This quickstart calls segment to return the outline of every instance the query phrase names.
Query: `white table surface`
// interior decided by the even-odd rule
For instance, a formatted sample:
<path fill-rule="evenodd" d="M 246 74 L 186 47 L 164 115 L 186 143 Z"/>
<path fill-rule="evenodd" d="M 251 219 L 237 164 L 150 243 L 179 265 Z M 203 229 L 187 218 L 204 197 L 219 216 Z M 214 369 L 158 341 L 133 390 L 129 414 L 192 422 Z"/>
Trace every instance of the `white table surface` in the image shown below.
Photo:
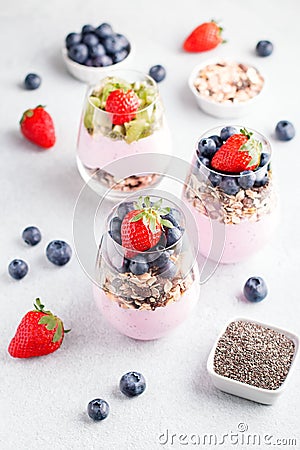
<path fill-rule="evenodd" d="M 1 1 L 0 11 L 1 47 L 1 88 L 0 152 L 1 170 L 0 331 L 0 450 L 67 449 L 148 449 L 194 447 L 180 444 L 178 435 L 236 433 L 240 422 L 248 425 L 248 434 L 273 435 L 274 439 L 297 438 L 297 445 L 284 448 L 300 448 L 299 418 L 300 390 L 300 372 L 297 366 L 288 389 L 275 406 L 267 407 L 219 392 L 212 385 L 205 368 L 207 357 L 214 340 L 226 321 L 235 316 L 244 316 L 280 325 L 299 334 L 300 303 L 299 298 L 299 175 L 300 171 L 299 140 L 299 89 L 300 69 L 298 57 L 300 3 L 296 0 L 265 2 L 254 0 L 250 2 L 212 0 L 208 2 L 192 1 L 178 2 L 170 1 L 62 1 L 15 0 L 8 2 Z M 160 86 L 175 144 L 174 153 L 184 159 L 190 159 L 196 139 L 204 130 L 223 122 L 205 115 L 198 109 L 187 87 L 188 74 L 196 63 L 213 56 L 230 56 L 254 63 L 265 73 L 268 83 L 265 101 L 255 112 L 243 119 L 242 124 L 259 130 L 271 139 L 274 149 L 274 166 L 281 202 L 281 222 L 275 239 L 254 257 L 240 264 L 219 267 L 215 274 L 202 288 L 199 305 L 191 318 L 170 336 L 159 341 L 142 343 L 131 340 L 113 331 L 96 312 L 91 292 L 91 284 L 74 256 L 69 264 L 62 268 L 53 267 L 44 256 L 45 245 L 52 239 L 64 239 L 72 243 L 72 218 L 75 202 L 83 183 L 77 171 L 75 160 L 75 146 L 85 86 L 67 74 L 59 53 L 65 35 L 87 23 L 97 24 L 107 20 L 134 41 L 137 50 L 132 67 L 145 71 L 158 62 L 167 68 L 167 78 Z M 25 360 L 11 359 L 6 349 L 21 318 L 37 296 L 65 320 L 65 326 L 73 328 L 59 351 L 49 356 Z M 49 151 L 38 151 L 21 137 L 17 124 L 25 109 L 44 103 L 56 122 L 57 144 Z M 227 44 L 205 54 L 185 54 L 179 49 L 185 37 L 195 26 L 211 18 L 222 19 Z M 130 370 L 142 371 L 148 382 L 147 391 L 139 398 L 128 400 L 117 391 L 120 375 Z M 262 304 L 250 304 L 239 300 L 242 287 L 247 277 L 259 274 L 266 279 L 270 293 Z M 98 396 L 110 402 L 111 414 L 104 423 L 93 423 L 86 415 L 87 402 Z M 274 137 L 275 124 L 282 119 L 292 120 L 298 135 L 289 143 L 278 142 Z M 15 257 L 23 258 L 30 263 L 30 273 L 19 283 L 7 275 L 7 265 Z M 34 248 L 25 247 L 20 237 L 22 229 L 31 224 L 39 226 L 43 234 L 43 242 Z M 25 91 L 19 85 L 30 70 L 39 73 L 44 81 L 37 91 Z M 270 39 L 276 48 L 270 58 L 257 58 L 253 51 L 259 39 Z M 167 430 L 176 436 L 173 444 L 160 445 L 159 436 Z M 233 441 L 232 445 L 228 442 L 220 448 L 249 448 Z M 270 448 L 262 443 L 258 448 Z"/>

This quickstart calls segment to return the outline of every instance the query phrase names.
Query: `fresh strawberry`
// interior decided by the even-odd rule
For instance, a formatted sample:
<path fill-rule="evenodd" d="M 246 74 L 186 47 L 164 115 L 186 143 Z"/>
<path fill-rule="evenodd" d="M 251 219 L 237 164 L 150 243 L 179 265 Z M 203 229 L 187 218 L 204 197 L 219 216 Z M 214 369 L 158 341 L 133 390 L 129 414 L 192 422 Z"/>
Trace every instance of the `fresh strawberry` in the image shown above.
<path fill-rule="evenodd" d="M 212 21 L 210 22 L 206 22 L 202 24 L 193 30 L 191 34 L 185 39 L 183 46 L 184 50 L 188 52 L 202 52 L 207 51 L 213 49 L 219 45 L 220 43 L 225 42 L 222 38 L 221 34 L 223 30 L 216 22 Z"/>
<path fill-rule="evenodd" d="M 39 146 L 43 148 L 49 148 L 55 145 L 56 140 L 54 124 L 52 119 L 48 112 L 44 108 L 44 107 L 40 105 L 35 108 L 26 110 L 23 114 L 20 121 L 21 131 L 24 136 L 30 141 Z"/>
<path fill-rule="evenodd" d="M 212 159 L 211 164 L 213 168 L 226 173 L 239 173 L 246 170 L 254 170 L 259 165 L 262 148 L 262 143 L 256 140 L 252 137 L 252 133 L 250 133 L 245 129 L 240 129 L 241 133 L 230 136 L 215 154 Z"/>
<path fill-rule="evenodd" d="M 112 117 L 112 123 L 115 125 L 121 125 L 134 119 L 138 110 L 140 102 L 138 97 L 134 91 L 130 89 L 126 92 L 121 89 L 116 89 L 109 94 L 107 99 L 105 109 L 107 112 L 114 113 Z"/>
<path fill-rule="evenodd" d="M 14 336 L 9 345 L 8 350 L 9 354 L 13 357 L 22 358 L 26 358 L 45 355 L 54 352 L 60 347 L 65 333 L 71 330 L 64 330 L 63 323 L 57 316 L 55 316 L 49 311 L 44 311 L 44 305 L 41 304 L 40 299 L 36 299 L 35 308 L 34 310 L 29 312 L 24 316 L 19 325 Z"/>
<path fill-rule="evenodd" d="M 144 199 L 140 197 L 136 205 L 136 209 L 127 213 L 124 218 L 121 225 L 121 232 L 122 246 L 128 249 L 140 251 L 145 251 L 153 247 L 159 242 L 162 232 L 162 227 L 172 228 L 173 226 L 170 221 L 162 218 L 161 216 L 168 214 L 171 208 L 161 208 L 162 200 L 160 200 L 153 205 L 151 204 L 149 196 Z"/>

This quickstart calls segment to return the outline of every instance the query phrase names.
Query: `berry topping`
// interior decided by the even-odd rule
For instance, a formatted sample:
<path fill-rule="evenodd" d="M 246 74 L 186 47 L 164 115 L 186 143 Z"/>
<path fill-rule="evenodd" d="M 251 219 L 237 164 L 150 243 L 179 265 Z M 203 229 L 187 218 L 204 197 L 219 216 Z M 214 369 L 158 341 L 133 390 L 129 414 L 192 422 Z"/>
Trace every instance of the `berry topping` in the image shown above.
<path fill-rule="evenodd" d="M 116 89 L 109 94 L 106 103 L 106 108 L 105 108 L 107 112 L 113 113 L 112 120 L 113 125 L 121 125 L 134 119 L 138 110 L 140 102 L 138 97 L 133 90 L 129 90 L 126 92 L 121 89 Z"/>
<path fill-rule="evenodd" d="M 222 176 L 218 174 L 211 172 L 209 175 L 209 179 L 213 187 L 215 187 L 219 185 L 220 184 L 222 180 Z"/>
<path fill-rule="evenodd" d="M 236 180 L 232 177 L 224 177 L 220 183 L 219 185 L 222 190 L 223 190 L 225 194 L 230 195 L 235 195 L 239 192 L 240 188 Z"/>
<path fill-rule="evenodd" d="M 54 240 L 49 243 L 46 249 L 46 255 L 49 261 L 53 263 L 55 265 L 62 266 L 68 263 L 72 255 L 72 250 L 70 246 L 66 242 L 59 240 Z"/>
<path fill-rule="evenodd" d="M 33 109 L 29 109 L 24 112 L 20 122 L 21 131 L 25 138 L 37 145 L 43 148 L 48 148 L 52 147 L 55 143 L 56 139 L 55 134 L 54 124 L 52 119 L 48 112 L 45 110 L 43 106 L 38 106 Z"/>
<path fill-rule="evenodd" d="M 33 246 L 37 245 L 41 240 L 42 236 L 40 231 L 37 227 L 33 226 L 28 226 L 30 227 L 25 228 L 22 234 L 22 238 L 27 245 Z"/>
<path fill-rule="evenodd" d="M 109 409 L 110 411 L 109 405 L 105 400 L 101 399 L 95 399 L 91 401 L 90 401 L 87 408 L 87 411 L 90 418 L 95 421 L 99 421 L 103 420 L 107 418 L 109 414 Z"/>
<path fill-rule="evenodd" d="M 8 350 L 9 354 L 13 357 L 22 358 L 26 358 L 45 355 L 54 352 L 60 347 L 65 333 L 71 330 L 64 330 L 63 321 L 49 311 L 44 309 L 44 305 L 42 305 L 40 299 L 37 298 L 34 305 L 35 309 L 29 312 L 24 316 L 19 325 L 14 336 L 9 345 Z"/>
<path fill-rule="evenodd" d="M 219 45 L 220 43 L 224 42 L 221 35 L 222 29 L 216 22 L 213 21 L 202 24 L 193 30 L 191 34 L 188 36 L 183 45 L 183 49 L 188 52 L 200 52 L 207 51 L 213 49 Z"/>
<path fill-rule="evenodd" d="M 270 41 L 266 40 L 262 40 L 258 42 L 256 46 L 256 53 L 257 55 L 262 57 L 266 57 L 272 54 L 273 50 L 273 45 Z"/>
<path fill-rule="evenodd" d="M 261 155 L 259 167 L 262 167 L 269 163 L 270 157 L 269 153 L 267 153 L 263 152 L 262 154 L 261 152 Z"/>
<path fill-rule="evenodd" d="M 247 170 L 242 172 L 241 173 L 239 179 L 238 177 L 238 182 L 240 186 L 244 189 L 250 189 L 253 187 L 256 180 L 256 175 L 253 171 L 249 170 Z"/>
<path fill-rule="evenodd" d="M 162 81 L 164 80 L 166 76 L 166 72 L 165 68 L 161 65 L 154 65 L 156 66 L 152 66 L 149 71 L 149 74 L 157 83 Z"/>
<path fill-rule="evenodd" d="M 222 146 L 223 142 L 222 138 L 220 136 L 216 135 L 213 135 L 208 138 L 208 139 L 212 139 L 215 142 L 216 146 L 217 149 Z"/>
<path fill-rule="evenodd" d="M 134 207 L 134 202 L 124 202 L 120 204 L 119 205 L 117 209 L 117 214 L 119 218 L 119 219 L 123 220 L 126 214 L 131 211 L 134 210 L 135 206 Z"/>
<path fill-rule="evenodd" d="M 171 228 L 168 228 L 166 232 L 167 238 L 167 247 L 169 247 L 173 245 L 182 237 L 182 233 L 180 229 L 175 227 Z"/>
<path fill-rule="evenodd" d="M 275 130 L 276 137 L 280 140 L 284 141 L 288 141 L 294 138 L 295 134 L 295 129 L 292 123 L 286 120 L 282 120 L 277 123 Z"/>
<path fill-rule="evenodd" d="M 135 207 L 135 209 L 127 213 L 124 218 L 121 225 L 121 229 L 122 245 L 127 249 L 142 251 L 148 250 L 156 245 L 160 240 L 162 232 L 162 227 L 173 228 L 173 224 L 162 217 L 170 212 L 170 208 L 162 208 L 162 199 L 153 204 L 151 204 L 149 196 L 144 199 L 140 197 Z"/>
<path fill-rule="evenodd" d="M 127 396 L 128 397 L 132 397 L 137 396 L 141 394 L 145 391 L 146 387 L 146 382 L 144 377 L 141 373 L 135 372 L 128 372 L 121 377 L 119 385 L 121 392 Z"/>
<path fill-rule="evenodd" d="M 215 169 L 227 173 L 239 173 L 248 170 L 253 170 L 259 166 L 261 153 L 262 149 L 262 145 L 260 141 L 256 140 L 252 137 L 252 133 L 250 133 L 245 129 L 241 129 L 239 134 L 235 134 L 231 135 L 215 154 L 212 159 L 211 166 Z"/>
<path fill-rule="evenodd" d="M 201 156 L 211 159 L 215 153 L 217 149 L 216 144 L 214 139 L 208 138 L 204 138 L 200 140 L 198 144 L 198 149 Z"/>
<path fill-rule="evenodd" d="M 263 300 L 267 295 L 268 291 L 267 286 L 264 280 L 260 277 L 250 277 L 245 284 L 244 289 L 244 294 L 247 300 L 251 302 L 259 302 Z"/>
<path fill-rule="evenodd" d="M 41 84 L 41 77 L 38 75 L 33 73 L 29 73 L 25 78 L 24 83 L 25 88 L 28 90 L 34 90 L 38 88 Z"/>
<path fill-rule="evenodd" d="M 13 259 L 15 260 L 11 261 L 8 267 L 8 271 L 11 277 L 17 280 L 19 280 L 23 278 L 27 275 L 28 271 L 28 266 L 26 262 L 20 259 Z"/>
<path fill-rule="evenodd" d="M 220 133 L 220 137 L 221 141 L 224 141 L 225 141 L 231 136 L 238 133 L 238 130 L 235 128 L 231 126 L 227 126 L 223 128 L 222 129 Z M 221 144 L 222 146 L 223 142 Z"/>

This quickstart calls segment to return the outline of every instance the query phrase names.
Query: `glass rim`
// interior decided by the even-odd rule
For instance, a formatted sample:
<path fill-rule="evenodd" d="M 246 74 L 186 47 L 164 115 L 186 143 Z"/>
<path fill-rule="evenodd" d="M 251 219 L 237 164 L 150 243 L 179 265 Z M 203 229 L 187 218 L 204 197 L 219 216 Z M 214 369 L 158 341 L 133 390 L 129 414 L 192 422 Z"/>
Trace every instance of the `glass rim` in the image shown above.
<path fill-rule="evenodd" d="M 240 173 L 236 174 L 232 173 L 218 172 L 218 171 L 206 166 L 198 157 L 197 153 L 198 145 L 201 139 L 207 136 L 208 137 L 215 134 L 214 132 L 219 129 L 223 128 L 222 126 L 218 126 L 210 129 L 205 132 L 197 139 L 195 147 L 195 154 L 200 166 L 199 169 L 224 177 L 237 178 L 245 177 L 249 174 L 242 174 Z M 269 160 L 264 165 L 260 167 L 256 170 L 251 172 L 256 173 L 260 172 L 266 168 L 270 163 L 272 158 L 272 147 L 270 142 L 268 138 L 264 135 L 256 130 L 252 128 L 246 127 L 247 130 L 256 134 L 262 137 L 266 144 L 269 151 L 267 152 L 270 156 Z M 227 125 L 239 129 L 243 128 L 243 126 L 234 124 L 232 125 Z"/>
<path fill-rule="evenodd" d="M 148 80 L 155 89 L 155 95 L 153 101 L 147 106 L 139 110 L 135 113 L 131 113 L 137 115 L 148 110 L 152 106 L 158 102 L 159 98 L 159 93 L 158 86 L 155 80 L 149 75 L 144 72 L 132 69 L 113 69 L 97 83 L 88 86 L 86 95 L 87 99 L 87 103 L 94 108 L 94 110 L 98 111 L 103 114 L 107 116 L 115 115 L 116 116 L 122 116 L 127 113 L 114 113 L 106 111 L 100 108 L 95 105 L 90 101 L 91 94 L 96 87 L 100 87 L 102 82 L 107 78 L 115 76 L 116 73 L 132 73 L 140 76 L 144 78 L 143 82 Z"/>

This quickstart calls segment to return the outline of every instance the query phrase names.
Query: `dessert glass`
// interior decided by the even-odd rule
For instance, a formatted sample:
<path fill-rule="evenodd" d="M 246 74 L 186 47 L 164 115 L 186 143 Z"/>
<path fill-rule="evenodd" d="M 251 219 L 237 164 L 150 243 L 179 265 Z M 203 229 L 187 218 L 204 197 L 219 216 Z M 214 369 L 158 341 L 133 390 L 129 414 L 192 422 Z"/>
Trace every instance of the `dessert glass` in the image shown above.
<path fill-rule="evenodd" d="M 79 171 L 86 183 L 93 177 L 102 193 L 100 188 L 111 189 L 111 194 L 121 198 L 131 192 L 157 184 L 160 176 L 151 172 L 151 167 L 145 167 L 145 174 L 134 174 L 134 167 L 128 167 L 128 175 L 121 180 L 114 176 L 115 174 L 105 170 L 105 166 L 109 165 L 115 161 L 128 156 L 139 154 L 164 154 L 171 155 L 172 149 L 170 132 L 165 119 L 164 108 L 155 81 L 149 76 L 137 71 L 129 70 L 112 70 L 109 75 L 103 79 L 95 86 L 89 88 L 86 97 L 79 132 L 77 147 L 77 162 Z M 105 111 L 105 100 L 109 92 L 118 88 L 127 90 L 132 88 L 139 97 L 140 107 L 136 113 L 129 118 L 127 123 L 115 125 L 116 117 L 123 115 Z"/>
<path fill-rule="evenodd" d="M 128 250 L 114 240 L 109 231 L 109 224 L 112 218 L 116 217 L 118 206 L 114 207 L 106 222 L 106 228 L 100 244 L 96 264 L 96 274 L 93 287 L 95 301 L 105 319 L 116 329 L 123 334 L 139 340 L 150 340 L 159 338 L 167 334 L 183 322 L 198 301 L 200 289 L 199 274 L 196 259 L 185 222 L 185 216 L 183 210 L 176 204 L 165 198 L 162 205 L 171 207 L 176 214 L 176 220 L 181 232 L 181 238 L 171 246 L 166 247 L 166 243 L 162 240 L 151 249 L 143 252 Z M 132 265 L 147 260 L 147 269 L 142 275 L 134 275 L 131 271 Z M 166 264 L 161 267 L 162 256 L 167 250 L 168 258 Z M 159 197 L 151 196 L 151 201 L 157 201 Z M 130 198 L 131 202 L 138 198 Z"/>
<path fill-rule="evenodd" d="M 271 165 L 271 146 L 268 140 L 261 134 L 248 128 L 248 131 L 253 132 L 253 137 L 262 143 L 262 152 L 269 155 L 265 164 L 254 171 L 256 178 L 254 186 L 248 189 L 243 188 L 239 183 L 246 184 L 238 180 L 244 179 L 248 175 L 236 174 L 227 174 L 218 172 L 207 166 L 198 158 L 196 150 L 182 195 L 183 201 L 190 206 L 198 226 L 199 240 L 199 250 L 202 255 L 210 259 L 223 263 L 234 263 L 244 260 L 261 249 L 269 240 L 276 225 L 276 202 Z M 226 193 L 222 188 L 229 180 L 237 186 L 237 191 L 234 195 Z M 217 127 L 204 133 L 199 139 L 220 134 L 221 127 Z M 233 125 L 238 130 L 244 127 Z"/>

